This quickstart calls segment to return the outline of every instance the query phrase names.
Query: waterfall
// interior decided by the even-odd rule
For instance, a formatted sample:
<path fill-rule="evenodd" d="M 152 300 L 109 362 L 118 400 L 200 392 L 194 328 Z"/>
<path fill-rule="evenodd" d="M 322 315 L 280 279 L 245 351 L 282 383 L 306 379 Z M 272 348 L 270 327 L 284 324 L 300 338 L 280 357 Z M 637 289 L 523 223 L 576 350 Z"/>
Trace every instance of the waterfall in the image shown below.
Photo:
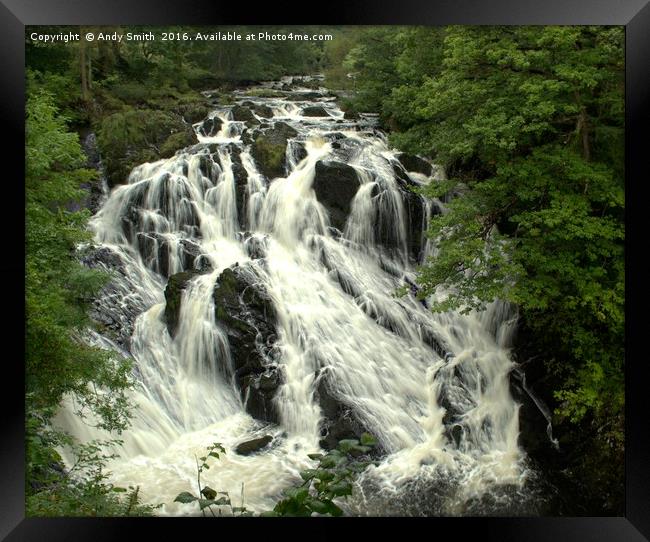
<path fill-rule="evenodd" d="M 126 185 L 115 187 L 90 224 L 103 259 L 96 265 L 118 271 L 110 286 L 95 303 L 94 312 L 111 315 L 112 332 L 96 336 L 94 343 L 132 356 L 137 385 L 131 396 L 135 414 L 131 428 L 121 436 L 120 457 L 110 462 L 111 482 L 139 487 L 144 501 L 165 504 L 158 513 L 173 515 L 198 513 L 193 507 L 172 502 L 180 491 L 195 490 L 195 459 L 211 442 L 222 442 L 228 453 L 205 474 L 211 486 L 238 496 L 244 483 L 246 506 L 253 510 L 267 510 L 310 463 L 307 454 L 320 451 L 327 426 L 325 393 L 360 427 L 376 436 L 383 456 L 379 464 L 368 468 L 358 482 L 354 498 L 342 505 L 353 514 L 459 514 L 474 510 L 473 503 L 506 487 L 520 490 L 526 479 L 525 455 L 518 446 L 518 407 L 509 392 L 509 337 L 516 319 L 505 305 L 495 301 L 485 313 L 434 313 L 412 295 L 395 296 L 397 288 L 415 282 L 415 266 L 436 254 L 435 244 L 423 234 L 431 215 L 444 211 L 443 203 L 414 194 L 408 186 L 437 181 L 445 174 L 435 167 L 432 177 L 400 174 L 396 151 L 390 148 L 371 115 L 348 121 L 324 89 L 306 99 L 298 77 L 283 97 L 250 97 L 242 91 L 235 101 L 252 109 L 257 124 L 233 120 L 231 107 L 216 108 L 205 122 L 194 125 L 200 143 L 178 151 L 174 157 L 135 167 Z M 254 143 L 244 135 L 276 129 L 290 130 L 284 159 L 285 175 L 270 179 L 255 158 Z M 242 370 L 229 302 L 240 307 L 243 324 L 257 330 L 247 345 L 263 366 L 250 373 Z M 56 422 L 82 440 L 109 437 L 81 422 L 66 403 Z M 273 444 L 255 455 L 241 456 L 233 451 L 239 442 L 270 434 Z M 419 509 L 405 504 L 414 487 L 430 496 Z M 322 106 L 326 116 L 303 116 L 305 106 Z M 180 307 L 174 314 L 170 298 L 177 287 Z M 236 280 L 247 286 L 229 298 Z M 256 113 L 262 106 L 272 114 L 263 117 Z M 266 398 L 259 416 L 259 397 Z M 261 88 L 280 88 L 275 82 Z"/>

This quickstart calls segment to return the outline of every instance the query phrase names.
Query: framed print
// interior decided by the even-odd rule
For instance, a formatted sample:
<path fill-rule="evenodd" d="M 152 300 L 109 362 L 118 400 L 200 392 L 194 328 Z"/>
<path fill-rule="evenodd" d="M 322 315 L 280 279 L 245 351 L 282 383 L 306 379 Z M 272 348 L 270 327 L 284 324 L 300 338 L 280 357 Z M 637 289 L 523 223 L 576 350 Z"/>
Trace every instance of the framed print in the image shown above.
<path fill-rule="evenodd" d="M 14 171 L 6 176 L 4 262 L 7 340 L 18 348 L 7 358 L 1 535 L 9 540 L 113 539 L 134 528 L 187 537 L 187 527 L 215 536 L 244 529 L 252 535 L 337 537 L 355 523 L 371 537 L 393 523 L 503 540 L 643 540 L 650 536 L 644 363 L 637 353 L 642 316 L 638 242 L 645 168 L 643 138 L 648 119 L 650 7 L 643 2 L 444 2 L 329 5 L 319 19 L 272 6 L 250 7 L 194 1 L 184 3 L 2 2 L 6 162 Z"/>

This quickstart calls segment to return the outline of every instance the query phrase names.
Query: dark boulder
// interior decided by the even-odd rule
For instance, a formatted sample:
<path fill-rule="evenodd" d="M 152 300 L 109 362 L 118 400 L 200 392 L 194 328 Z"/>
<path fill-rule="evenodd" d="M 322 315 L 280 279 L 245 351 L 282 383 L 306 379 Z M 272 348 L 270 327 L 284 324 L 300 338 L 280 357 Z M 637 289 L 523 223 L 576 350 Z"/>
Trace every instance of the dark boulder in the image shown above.
<path fill-rule="evenodd" d="M 269 106 L 262 104 L 257 104 L 251 101 L 246 101 L 242 103 L 242 106 L 245 106 L 249 108 L 253 111 L 260 117 L 267 118 L 273 118 L 273 110 Z"/>
<path fill-rule="evenodd" d="M 239 239 L 243 242 L 245 250 L 250 258 L 254 260 L 264 258 L 266 254 L 268 242 L 268 238 L 259 234 L 253 234 L 249 232 L 243 232 L 238 235 Z"/>
<path fill-rule="evenodd" d="M 189 147 L 198 143 L 198 139 L 195 132 L 190 126 L 186 130 L 174 133 L 169 136 L 160 147 L 160 158 L 168 158 L 174 155 L 178 151 L 187 147 Z"/>
<path fill-rule="evenodd" d="M 232 366 L 235 381 L 245 401 L 247 411 L 257 419 L 278 423 L 278 414 L 272 400 L 281 382 L 280 373 L 277 373 L 277 361 L 279 357 L 279 351 L 276 345 L 277 336 L 275 308 L 269 295 L 261 284 L 255 271 L 251 265 L 235 266 L 224 270 L 217 280 L 213 293 L 216 319 L 226 333 L 230 347 Z"/>
<path fill-rule="evenodd" d="M 169 277 L 172 271 L 171 266 L 172 256 L 178 257 L 180 264 L 181 270 L 190 270 L 196 268 L 195 261 L 201 254 L 201 249 L 199 245 L 192 241 L 183 239 L 174 247 L 167 238 L 160 234 L 154 232 L 150 233 L 140 232 L 136 234 L 138 249 L 143 260 L 148 267 L 165 277 Z M 175 254 L 171 254 L 174 250 Z"/>
<path fill-rule="evenodd" d="M 248 174 L 242 163 L 241 156 L 241 148 L 231 143 L 228 147 L 232 164 L 232 169 L 235 185 L 237 215 L 242 228 L 246 228 L 246 209 Z"/>
<path fill-rule="evenodd" d="M 303 116 L 312 117 L 328 117 L 330 116 L 327 112 L 325 108 L 321 106 L 308 106 L 303 108 L 301 112 Z"/>
<path fill-rule="evenodd" d="M 235 452 L 240 455 L 249 455 L 253 453 L 257 452 L 268 446 L 272 442 L 273 438 L 269 435 L 265 435 L 265 436 L 240 443 L 235 449 Z"/>
<path fill-rule="evenodd" d="M 287 95 L 287 100 L 292 101 L 303 101 L 316 100 L 323 97 L 323 95 L 321 92 L 311 91 L 293 91 L 288 97 Z"/>
<path fill-rule="evenodd" d="M 344 119 L 349 120 L 356 120 L 360 118 L 358 113 L 353 111 L 345 111 L 344 114 Z"/>
<path fill-rule="evenodd" d="M 406 213 L 407 235 L 407 246 L 409 255 L 415 262 L 419 261 L 420 253 L 423 247 L 423 232 L 426 227 L 424 223 L 425 219 L 425 204 L 422 196 L 407 189 L 403 191 L 404 197 L 404 205 Z"/>
<path fill-rule="evenodd" d="M 180 318 L 180 311 L 181 307 L 182 293 L 187 287 L 192 278 L 202 273 L 196 270 L 188 270 L 172 275 L 169 279 L 164 293 L 166 302 L 164 314 L 168 331 L 170 336 L 174 337 L 177 331 Z"/>
<path fill-rule="evenodd" d="M 315 168 L 315 174 L 313 186 L 317 199 L 329 212 L 331 225 L 342 231 L 350 213 L 352 200 L 356 194 L 360 184 L 356 171 L 349 165 L 334 161 L 317 161 Z"/>
<path fill-rule="evenodd" d="M 245 122 L 249 125 L 254 125 L 259 124 L 259 120 L 255 116 L 251 110 L 245 107 L 239 105 L 235 105 L 231 111 L 233 121 L 240 121 Z"/>
<path fill-rule="evenodd" d="M 213 117 L 204 120 L 199 129 L 199 132 L 204 136 L 211 137 L 216 136 L 219 131 L 221 130 L 223 123 L 221 119 L 217 117 Z"/>
<path fill-rule="evenodd" d="M 293 158 L 297 164 L 305 158 L 307 157 L 308 153 L 306 149 L 305 144 L 301 142 L 294 142 L 292 148 L 293 154 Z"/>
<path fill-rule="evenodd" d="M 320 446 L 328 451 L 336 448 L 340 440 L 347 439 L 358 439 L 366 430 L 354 414 L 351 408 L 342 401 L 338 397 L 333 391 L 327 374 L 322 374 L 318 376 L 318 382 L 315 395 L 323 416 L 321 420 L 320 429 L 321 438 L 319 442 Z"/>
<path fill-rule="evenodd" d="M 253 143 L 254 139 L 253 132 L 252 134 L 251 130 L 245 129 L 241 134 L 240 138 L 241 138 L 242 143 L 246 144 L 244 145 L 249 145 Z"/>
<path fill-rule="evenodd" d="M 400 153 L 397 158 L 406 171 L 411 171 L 423 174 L 428 177 L 432 175 L 433 169 L 430 163 L 418 156 L 406 153 Z"/>
<path fill-rule="evenodd" d="M 273 400 L 282 381 L 281 373 L 278 369 L 272 368 L 259 375 L 251 374 L 246 376 L 241 379 L 245 403 L 247 412 L 255 419 L 277 423 L 279 419 L 277 408 Z"/>
<path fill-rule="evenodd" d="M 129 279 L 127 270 L 120 255 L 107 247 L 99 247 L 84 251 L 80 261 L 89 268 L 112 272 L 113 276 L 109 283 L 105 284 L 93 299 L 88 311 L 89 316 L 103 328 L 103 333 L 110 338 L 128 354 L 130 347 L 130 342 L 137 317 L 147 306 L 145 302 L 138 294 L 133 292 Z"/>
<path fill-rule="evenodd" d="M 533 384 L 528 382 L 527 376 L 531 376 L 534 383 L 536 377 L 534 364 L 527 364 L 523 366 L 516 366 L 510 374 L 510 391 L 514 400 L 520 404 L 519 413 L 519 431 L 518 443 L 534 460 L 539 461 L 543 464 L 552 464 L 558 462 L 558 447 L 553 443 L 552 413 L 544 400 L 538 393 Z M 529 369 L 529 375 L 526 374 L 525 367 Z M 541 388 L 545 392 L 543 382 Z"/>
<path fill-rule="evenodd" d="M 179 249 L 183 270 L 187 270 L 194 269 L 199 270 L 197 259 L 202 255 L 201 247 L 196 243 L 187 239 L 182 239 L 179 243 Z M 203 270 L 206 270 L 204 266 Z"/>

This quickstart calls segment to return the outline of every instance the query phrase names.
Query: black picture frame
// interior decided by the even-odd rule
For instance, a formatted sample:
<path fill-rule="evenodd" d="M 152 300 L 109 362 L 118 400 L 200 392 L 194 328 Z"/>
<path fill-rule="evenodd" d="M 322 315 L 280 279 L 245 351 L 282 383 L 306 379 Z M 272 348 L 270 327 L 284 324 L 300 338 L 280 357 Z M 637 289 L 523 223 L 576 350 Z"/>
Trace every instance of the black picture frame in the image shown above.
<path fill-rule="evenodd" d="M 645 322 L 641 315 L 643 292 L 641 256 L 633 247 L 641 245 L 643 208 L 642 187 L 648 177 L 646 163 L 648 152 L 643 135 L 650 125 L 650 6 L 647 0 L 500 0 L 379 1 L 359 0 L 310 6 L 279 3 L 258 4 L 202 0 L 0 0 L 0 50 L 4 151 L 1 213 L 3 248 L 0 260 L 0 298 L 4 303 L 4 362 L 2 366 L 0 461 L 0 540 L 87 540 L 100 541 L 134 537 L 182 539 L 210 536 L 264 537 L 329 538 L 343 534 L 346 539 L 351 528 L 360 528 L 366 537 L 385 533 L 389 527 L 423 530 L 427 537 L 470 536 L 499 541 L 586 540 L 650 540 L 650 443 L 648 395 L 645 391 L 647 361 L 640 351 L 640 335 Z M 24 517 L 24 310 L 24 242 L 24 29 L 25 25 L 134 24 L 272 24 L 408 24 L 431 25 L 464 24 L 570 24 L 625 25 L 626 29 L 626 190 L 627 194 L 626 243 L 626 324 L 626 511 L 624 517 L 578 518 L 426 518 L 418 519 L 366 518 L 335 520 L 316 518 L 269 521 L 257 518 L 240 518 L 217 523 L 185 518 L 117 518 L 41 519 Z"/>

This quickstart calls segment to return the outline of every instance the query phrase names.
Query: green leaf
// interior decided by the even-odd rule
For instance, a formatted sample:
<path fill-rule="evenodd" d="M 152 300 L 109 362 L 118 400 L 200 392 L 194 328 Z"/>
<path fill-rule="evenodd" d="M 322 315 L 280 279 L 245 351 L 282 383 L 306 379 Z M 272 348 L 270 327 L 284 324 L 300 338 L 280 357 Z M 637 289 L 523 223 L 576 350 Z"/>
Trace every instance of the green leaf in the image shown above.
<path fill-rule="evenodd" d="M 337 449 L 344 453 L 348 453 L 347 452 L 354 447 L 359 445 L 359 441 L 355 439 L 345 439 L 338 442 Z"/>
<path fill-rule="evenodd" d="M 352 494 L 352 485 L 347 482 L 338 482 L 340 483 L 333 484 L 329 486 L 329 490 L 333 496 L 347 496 Z"/>
<path fill-rule="evenodd" d="M 309 493 L 307 488 L 289 488 L 284 490 L 284 494 L 290 499 L 294 500 L 298 502 L 302 502 L 307 497 Z"/>
<path fill-rule="evenodd" d="M 218 504 L 213 500 L 205 499 L 198 499 L 198 502 L 201 510 L 202 510 L 210 506 Z"/>
<path fill-rule="evenodd" d="M 188 492 L 183 492 L 176 496 L 176 497 L 173 502 L 178 502 L 186 504 L 189 503 L 196 501 L 198 498 Z"/>
<path fill-rule="evenodd" d="M 205 486 L 202 490 L 201 492 L 206 498 L 210 500 L 214 500 L 216 498 L 217 492 L 213 489 L 208 486 Z"/>
<path fill-rule="evenodd" d="M 360 441 L 362 445 L 367 446 L 375 446 L 377 445 L 377 441 L 374 436 L 366 432 L 364 432 L 360 437 Z"/>
<path fill-rule="evenodd" d="M 310 480 L 315 477 L 318 472 L 316 469 L 308 469 L 300 472 L 300 475 L 302 479 L 306 481 Z"/>
<path fill-rule="evenodd" d="M 328 508 L 327 504 L 319 500 L 314 498 L 310 498 L 305 501 L 305 505 L 309 507 L 313 511 L 320 514 L 328 514 Z"/>

